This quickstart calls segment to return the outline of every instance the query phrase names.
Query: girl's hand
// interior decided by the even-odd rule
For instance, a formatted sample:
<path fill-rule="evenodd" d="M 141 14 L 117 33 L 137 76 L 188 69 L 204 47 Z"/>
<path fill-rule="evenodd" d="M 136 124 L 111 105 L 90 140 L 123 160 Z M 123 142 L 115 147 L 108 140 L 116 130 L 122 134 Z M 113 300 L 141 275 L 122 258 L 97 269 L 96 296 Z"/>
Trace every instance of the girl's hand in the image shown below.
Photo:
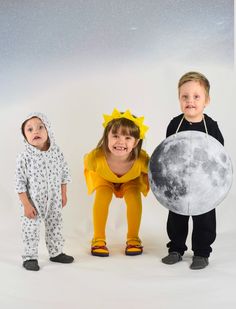
<path fill-rule="evenodd" d="M 31 219 L 35 219 L 37 215 L 37 211 L 36 210 L 33 206 L 29 204 L 30 205 L 24 206 L 24 214 L 27 218 Z"/>

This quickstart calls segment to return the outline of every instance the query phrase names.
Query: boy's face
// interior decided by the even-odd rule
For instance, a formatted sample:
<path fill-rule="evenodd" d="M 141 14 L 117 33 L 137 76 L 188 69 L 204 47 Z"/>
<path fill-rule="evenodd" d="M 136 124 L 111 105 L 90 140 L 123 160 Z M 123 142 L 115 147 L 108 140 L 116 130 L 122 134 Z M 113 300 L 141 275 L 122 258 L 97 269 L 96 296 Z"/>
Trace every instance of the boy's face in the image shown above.
<path fill-rule="evenodd" d="M 44 151 L 48 149 L 48 134 L 46 129 L 45 126 L 41 120 L 41 119 L 35 117 L 30 119 L 26 122 L 24 129 L 24 133 L 28 142 L 28 143 L 37 148 L 40 150 Z"/>
<path fill-rule="evenodd" d="M 185 118 L 189 121 L 195 122 L 199 122 L 202 121 L 204 108 L 209 104 L 209 97 L 206 93 L 204 86 L 202 86 L 199 82 L 195 81 L 190 81 L 185 83 L 180 87 L 179 92 L 179 98 L 181 110 L 184 114 Z"/>

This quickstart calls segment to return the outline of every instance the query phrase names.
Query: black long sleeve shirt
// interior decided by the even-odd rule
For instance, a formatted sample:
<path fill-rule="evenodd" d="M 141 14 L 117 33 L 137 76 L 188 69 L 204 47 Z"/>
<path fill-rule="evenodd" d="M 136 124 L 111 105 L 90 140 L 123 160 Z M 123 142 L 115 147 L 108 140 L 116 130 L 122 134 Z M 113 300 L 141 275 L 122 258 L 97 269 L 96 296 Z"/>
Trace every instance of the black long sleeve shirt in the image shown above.
<path fill-rule="evenodd" d="M 223 145 L 224 145 L 224 139 L 216 121 L 215 121 L 210 117 L 208 115 L 204 114 L 206 125 L 207 126 L 208 134 L 215 138 Z M 182 123 L 179 129 L 179 133 L 181 131 L 193 130 L 197 131 L 206 132 L 203 120 L 200 122 L 190 122 L 188 121 L 184 118 Z M 167 128 L 166 137 L 171 136 L 169 135 L 175 134 L 180 122 L 183 117 L 183 114 L 180 114 L 172 119 L 169 124 Z"/>

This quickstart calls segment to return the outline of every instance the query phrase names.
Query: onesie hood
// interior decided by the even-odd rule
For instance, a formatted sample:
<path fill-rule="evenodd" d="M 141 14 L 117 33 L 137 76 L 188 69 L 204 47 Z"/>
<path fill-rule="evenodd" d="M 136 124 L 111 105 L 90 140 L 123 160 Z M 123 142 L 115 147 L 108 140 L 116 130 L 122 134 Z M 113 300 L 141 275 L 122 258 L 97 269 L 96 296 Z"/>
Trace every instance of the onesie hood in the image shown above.
<path fill-rule="evenodd" d="M 21 133 L 23 137 L 24 143 L 27 150 L 34 153 L 41 153 L 41 150 L 40 150 L 33 146 L 29 144 L 25 137 L 23 133 L 23 126 L 24 122 L 34 117 L 36 117 L 40 119 L 43 123 L 45 126 L 47 130 L 49 140 L 49 144 L 50 144 L 48 151 L 55 147 L 55 142 L 54 135 L 51 128 L 51 125 L 48 119 L 45 114 L 38 112 L 32 112 L 22 121 L 21 128 Z"/>

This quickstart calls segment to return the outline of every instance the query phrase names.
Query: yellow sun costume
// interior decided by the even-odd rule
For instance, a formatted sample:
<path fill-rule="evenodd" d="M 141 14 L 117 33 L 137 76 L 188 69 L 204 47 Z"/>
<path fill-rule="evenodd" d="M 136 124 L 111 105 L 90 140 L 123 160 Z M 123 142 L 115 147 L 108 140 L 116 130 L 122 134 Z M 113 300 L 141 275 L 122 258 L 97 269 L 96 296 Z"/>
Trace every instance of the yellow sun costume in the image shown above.
<path fill-rule="evenodd" d="M 113 193 L 116 197 L 120 198 L 124 197 L 127 207 L 127 221 L 128 225 L 127 240 L 131 240 L 131 245 L 138 246 L 141 242 L 138 237 L 139 230 L 141 219 L 142 209 L 141 192 L 145 197 L 149 190 L 148 175 L 147 177 L 149 157 L 147 153 L 142 149 L 139 156 L 134 162 L 132 166 L 128 172 L 121 176 L 115 175 L 108 165 L 104 151 L 100 148 L 96 148 L 84 156 L 84 172 L 89 195 L 96 191 L 93 209 L 94 237 L 93 241 L 96 246 L 99 256 L 108 256 L 108 250 L 105 246 L 105 230 L 109 207 Z M 105 121 L 104 126 L 113 119 L 118 118 L 117 116 L 118 111 L 114 109 L 115 116 L 110 120 L 111 116 L 105 115 L 104 117 Z M 147 127 L 139 125 L 142 131 L 140 129 L 140 135 L 143 139 Z M 129 115 L 124 118 L 133 117 L 129 111 L 127 111 L 125 116 Z M 138 248 L 130 248 L 130 250 L 136 252 Z M 135 121 L 140 121 L 140 118 L 135 118 Z"/>
<path fill-rule="evenodd" d="M 86 182 L 88 190 L 88 194 L 93 193 L 97 188 L 102 186 L 106 186 L 112 189 L 116 197 L 122 198 L 126 190 L 131 187 L 135 187 L 146 196 L 148 192 L 149 188 L 147 176 L 147 170 L 149 158 L 147 154 L 144 150 L 141 150 L 139 158 L 136 160 L 131 168 L 127 173 L 120 177 L 113 173 L 110 168 L 106 160 L 105 154 L 102 149 L 95 149 L 85 156 L 84 161 L 84 170 Z"/>

